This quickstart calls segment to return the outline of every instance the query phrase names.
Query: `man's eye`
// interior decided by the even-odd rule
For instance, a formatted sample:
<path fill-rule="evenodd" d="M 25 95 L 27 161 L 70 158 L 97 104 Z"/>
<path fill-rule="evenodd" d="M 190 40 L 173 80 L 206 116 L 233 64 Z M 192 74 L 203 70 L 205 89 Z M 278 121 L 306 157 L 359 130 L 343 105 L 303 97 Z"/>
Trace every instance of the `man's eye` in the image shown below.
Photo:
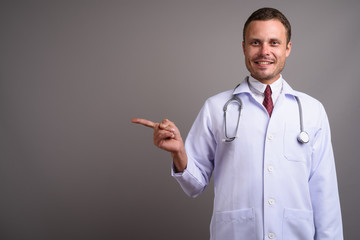
<path fill-rule="evenodd" d="M 253 45 L 259 45 L 259 42 L 258 41 L 254 41 L 250 43 Z"/>
<path fill-rule="evenodd" d="M 272 45 L 279 45 L 279 42 L 278 41 L 274 41 L 273 40 Z"/>

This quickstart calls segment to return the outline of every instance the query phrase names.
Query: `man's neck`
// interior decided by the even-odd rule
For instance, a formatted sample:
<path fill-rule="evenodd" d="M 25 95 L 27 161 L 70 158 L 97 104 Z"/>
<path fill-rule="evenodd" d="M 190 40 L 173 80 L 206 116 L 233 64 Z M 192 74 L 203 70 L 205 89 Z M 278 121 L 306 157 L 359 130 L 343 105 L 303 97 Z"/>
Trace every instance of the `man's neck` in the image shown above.
<path fill-rule="evenodd" d="M 270 85 L 281 78 L 281 74 L 278 74 L 278 75 L 270 79 L 259 79 L 255 77 L 252 75 L 251 76 L 258 81 L 264 84 L 269 85 Z"/>

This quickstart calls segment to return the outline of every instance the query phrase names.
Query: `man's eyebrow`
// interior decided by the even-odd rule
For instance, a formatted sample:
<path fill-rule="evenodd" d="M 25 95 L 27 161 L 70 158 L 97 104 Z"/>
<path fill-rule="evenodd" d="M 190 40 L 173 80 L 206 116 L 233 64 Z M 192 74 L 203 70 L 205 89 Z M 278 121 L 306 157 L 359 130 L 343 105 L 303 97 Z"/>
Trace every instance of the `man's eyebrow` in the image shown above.
<path fill-rule="evenodd" d="M 257 38 L 250 38 L 247 40 L 251 42 L 252 41 L 256 41 L 261 42 L 261 40 Z"/>
<path fill-rule="evenodd" d="M 277 38 L 270 38 L 270 42 L 275 41 L 279 42 L 280 44 L 282 42 L 281 39 Z"/>

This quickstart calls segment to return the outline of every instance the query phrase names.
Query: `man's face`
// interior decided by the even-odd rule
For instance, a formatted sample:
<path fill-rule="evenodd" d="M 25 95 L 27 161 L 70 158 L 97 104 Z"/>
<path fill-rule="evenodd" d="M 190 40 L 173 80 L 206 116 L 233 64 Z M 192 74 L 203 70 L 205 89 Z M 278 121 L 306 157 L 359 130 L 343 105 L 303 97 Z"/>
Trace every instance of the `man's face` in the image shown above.
<path fill-rule="evenodd" d="M 245 39 L 243 43 L 243 50 L 245 57 L 246 66 L 251 74 L 251 76 L 265 84 L 270 84 L 280 77 L 280 72 L 284 69 L 286 59 L 289 55 L 291 50 L 291 42 L 287 43 L 287 39 L 286 30 L 282 23 L 278 20 L 274 19 L 273 20 L 259 21 L 252 21 L 248 26 L 245 33 Z"/>

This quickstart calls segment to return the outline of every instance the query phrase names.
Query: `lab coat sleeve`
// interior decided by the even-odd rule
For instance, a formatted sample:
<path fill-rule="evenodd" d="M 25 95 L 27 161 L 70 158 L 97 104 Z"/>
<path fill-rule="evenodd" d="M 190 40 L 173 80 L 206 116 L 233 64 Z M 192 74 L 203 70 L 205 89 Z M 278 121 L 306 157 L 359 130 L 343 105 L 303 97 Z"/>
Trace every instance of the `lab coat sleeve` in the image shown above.
<path fill-rule="evenodd" d="M 330 129 L 327 117 L 325 111 L 321 105 L 322 118 L 321 116 L 321 129 L 317 132 L 314 140 L 312 158 L 313 161 L 309 181 L 309 186 L 310 192 L 314 215 L 315 229 L 315 240 L 342 240 L 343 238 L 342 223 L 340 205 L 334 157 L 331 142 Z"/>
<path fill-rule="evenodd" d="M 202 193 L 208 184 L 213 170 L 214 155 L 216 146 L 216 142 L 213 135 L 211 120 L 208 102 L 206 102 L 197 117 L 188 135 L 185 143 L 185 147 L 188 158 L 187 168 L 181 173 L 174 173 L 174 166 L 172 169 L 172 175 L 178 182 L 186 194 L 192 197 L 196 197 Z"/>

